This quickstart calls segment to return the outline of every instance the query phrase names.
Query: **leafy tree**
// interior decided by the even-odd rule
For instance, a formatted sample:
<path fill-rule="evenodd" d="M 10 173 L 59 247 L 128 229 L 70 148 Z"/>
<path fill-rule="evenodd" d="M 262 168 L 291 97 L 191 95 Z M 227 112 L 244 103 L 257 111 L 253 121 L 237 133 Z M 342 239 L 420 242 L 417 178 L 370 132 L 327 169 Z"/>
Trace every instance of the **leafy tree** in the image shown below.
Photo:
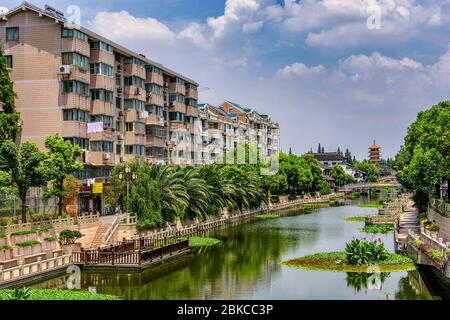
<path fill-rule="evenodd" d="M 6 59 L 0 43 L 0 110 L 1 108 L 0 117 L 0 143 L 4 141 L 9 140 L 15 141 L 19 132 L 19 126 L 20 114 L 16 110 L 15 105 L 15 101 L 16 95 L 13 89 L 13 83 L 10 78 L 9 72 L 7 68 Z"/>
<path fill-rule="evenodd" d="M 354 161 L 353 160 L 352 155 L 348 148 L 347 148 L 344 155 L 345 161 L 350 164 L 353 164 Z"/>
<path fill-rule="evenodd" d="M 427 202 L 427 195 L 430 193 L 437 193 L 440 183 L 450 180 L 450 101 L 443 101 L 427 110 L 418 113 L 417 119 L 408 128 L 404 143 L 396 157 L 394 163 L 394 167 L 397 171 L 397 180 L 405 187 L 414 191 L 419 207 L 425 207 Z"/>
<path fill-rule="evenodd" d="M 52 187 L 45 192 L 45 196 L 49 197 L 54 196 L 59 197 L 58 206 L 58 214 L 62 215 L 63 208 L 64 186 L 64 181 L 67 176 L 75 172 L 83 169 L 83 164 L 77 160 L 82 154 L 82 150 L 80 146 L 72 144 L 69 140 L 65 140 L 57 134 L 46 137 L 45 142 L 45 146 L 48 150 L 48 156 L 45 161 L 45 165 Z"/>
<path fill-rule="evenodd" d="M 364 162 L 357 162 L 353 163 L 354 167 L 359 170 L 365 173 L 365 181 L 372 182 L 377 182 L 380 172 L 379 168 L 374 164 L 370 162 L 366 161 L 362 161 Z"/>
<path fill-rule="evenodd" d="M 0 167 L 2 171 L 6 172 L 10 175 L 11 183 L 17 187 L 19 197 L 21 201 L 22 222 L 26 224 L 26 198 L 28 190 L 32 187 L 39 187 L 47 183 L 45 170 L 43 163 L 46 158 L 46 154 L 40 151 L 34 143 L 30 142 L 23 143 L 18 150 L 14 142 L 10 141 L 5 141 L 0 147 Z"/>
<path fill-rule="evenodd" d="M 331 168 L 330 176 L 334 179 L 337 186 L 342 186 L 349 183 L 353 182 L 353 177 L 345 172 L 345 170 L 339 165 L 334 165 L 332 169 Z"/>
<path fill-rule="evenodd" d="M 307 154 L 303 154 L 301 158 L 306 164 L 311 173 L 312 177 L 310 192 L 316 192 L 322 190 L 327 184 L 321 168 L 319 163 L 316 158 L 312 155 Z"/>

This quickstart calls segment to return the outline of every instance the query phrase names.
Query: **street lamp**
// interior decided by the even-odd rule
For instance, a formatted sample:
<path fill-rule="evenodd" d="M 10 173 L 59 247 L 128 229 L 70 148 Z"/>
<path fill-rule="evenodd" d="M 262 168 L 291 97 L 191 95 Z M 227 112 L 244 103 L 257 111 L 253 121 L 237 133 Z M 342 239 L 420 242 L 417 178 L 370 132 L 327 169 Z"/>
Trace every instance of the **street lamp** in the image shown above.
<path fill-rule="evenodd" d="M 133 181 L 137 179 L 137 175 L 136 173 L 131 171 L 131 169 L 127 163 L 125 166 L 124 172 L 119 173 L 119 179 L 121 180 L 125 180 L 126 182 L 127 195 L 126 200 L 126 205 L 125 210 L 128 214 L 129 204 L 129 195 L 130 181 Z"/>

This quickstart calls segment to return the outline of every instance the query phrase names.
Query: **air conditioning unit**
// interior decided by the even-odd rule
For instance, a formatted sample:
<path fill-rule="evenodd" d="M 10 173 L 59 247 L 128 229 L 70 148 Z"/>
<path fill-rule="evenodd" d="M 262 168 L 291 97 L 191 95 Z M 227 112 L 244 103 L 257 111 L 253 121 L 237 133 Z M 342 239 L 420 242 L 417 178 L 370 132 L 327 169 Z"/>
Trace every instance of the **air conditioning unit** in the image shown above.
<path fill-rule="evenodd" d="M 147 92 L 146 97 L 147 98 L 151 98 L 152 94 L 151 92 Z"/>
<path fill-rule="evenodd" d="M 117 93 L 123 93 L 123 88 L 122 87 L 118 87 L 117 89 Z"/>
<path fill-rule="evenodd" d="M 123 111 L 119 111 L 118 113 L 119 117 L 123 117 L 124 116 L 124 112 Z"/>
<path fill-rule="evenodd" d="M 137 95 L 141 95 L 142 93 L 142 88 L 136 88 L 136 93 Z"/>
<path fill-rule="evenodd" d="M 59 72 L 57 73 L 62 74 L 70 74 L 71 72 L 71 70 L 70 65 L 61 65 L 59 68 Z"/>
<path fill-rule="evenodd" d="M 124 140 L 124 138 L 123 134 L 119 133 L 118 136 L 118 140 L 120 141 Z"/>
<path fill-rule="evenodd" d="M 118 64 L 117 66 L 117 70 L 120 71 L 124 70 L 123 69 L 123 65 L 122 64 Z"/>
<path fill-rule="evenodd" d="M 110 160 L 111 158 L 111 154 L 109 153 L 104 153 L 103 156 L 103 160 Z"/>

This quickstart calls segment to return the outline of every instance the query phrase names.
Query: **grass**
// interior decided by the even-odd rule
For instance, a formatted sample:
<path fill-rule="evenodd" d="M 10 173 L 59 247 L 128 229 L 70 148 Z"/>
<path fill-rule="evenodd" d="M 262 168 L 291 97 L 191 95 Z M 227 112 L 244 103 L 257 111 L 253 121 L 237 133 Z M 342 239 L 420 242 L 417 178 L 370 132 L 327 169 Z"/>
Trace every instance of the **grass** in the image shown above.
<path fill-rule="evenodd" d="M 355 217 L 350 217 L 344 218 L 345 221 L 354 222 L 365 222 L 365 218 L 367 217 L 363 216 L 353 216 Z"/>
<path fill-rule="evenodd" d="M 9 235 L 13 236 L 26 235 L 32 234 L 34 234 L 37 232 L 30 230 L 20 230 L 18 231 L 13 232 Z"/>
<path fill-rule="evenodd" d="M 120 300 L 117 296 L 108 295 L 92 293 L 85 291 L 59 290 L 53 289 L 33 289 L 29 290 L 30 296 L 27 300 Z M 15 290 L 5 289 L 0 291 L 0 300 L 8 300 L 8 296 Z"/>
<path fill-rule="evenodd" d="M 275 219 L 280 217 L 280 215 L 276 214 L 260 214 L 262 215 L 257 215 L 256 218 L 259 219 L 264 220 L 271 219 Z"/>
<path fill-rule="evenodd" d="M 394 230 L 394 226 L 390 224 L 377 224 L 375 225 L 368 225 L 361 228 L 361 231 L 365 233 L 378 234 L 386 234 L 393 231 Z"/>
<path fill-rule="evenodd" d="M 358 207 L 365 208 L 380 208 L 384 205 L 375 203 L 371 203 L 369 204 L 362 204 L 358 205 Z"/>
<path fill-rule="evenodd" d="M 351 266 L 346 263 L 346 257 L 344 252 L 324 252 L 286 261 L 282 263 L 283 265 L 294 268 L 305 270 L 330 271 L 337 272 L 362 272 L 373 273 L 374 269 L 380 272 L 391 272 L 415 270 L 415 266 L 412 260 L 404 255 L 396 254 L 390 254 L 389 258 L 381 263 L 374 265 Z"/>
<path fill-rule="evenodd" d="M 221 242 L 219 239 L 207 237 L 190 237 L 189 240 L 189 247 L 194 247 L 213 246 L 217 245 Z"/>

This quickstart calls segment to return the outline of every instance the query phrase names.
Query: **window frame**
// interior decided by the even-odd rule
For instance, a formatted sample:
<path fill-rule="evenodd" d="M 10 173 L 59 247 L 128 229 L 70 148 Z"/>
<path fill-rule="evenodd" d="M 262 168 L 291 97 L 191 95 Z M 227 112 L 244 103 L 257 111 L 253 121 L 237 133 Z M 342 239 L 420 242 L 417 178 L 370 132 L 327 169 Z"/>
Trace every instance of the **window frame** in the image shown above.
<path fill-rule="evenodd" d="M 6 27 L 5 30 L 5 38 L 6 42 L 18 42 L 20 39 L 20 29 L 17 25 L 17 27 Z M 13 35 L 15 36 L 11 39 L 10 36 L 11 36 L 9 32 L 11 31 L 14 31 Z"/>

